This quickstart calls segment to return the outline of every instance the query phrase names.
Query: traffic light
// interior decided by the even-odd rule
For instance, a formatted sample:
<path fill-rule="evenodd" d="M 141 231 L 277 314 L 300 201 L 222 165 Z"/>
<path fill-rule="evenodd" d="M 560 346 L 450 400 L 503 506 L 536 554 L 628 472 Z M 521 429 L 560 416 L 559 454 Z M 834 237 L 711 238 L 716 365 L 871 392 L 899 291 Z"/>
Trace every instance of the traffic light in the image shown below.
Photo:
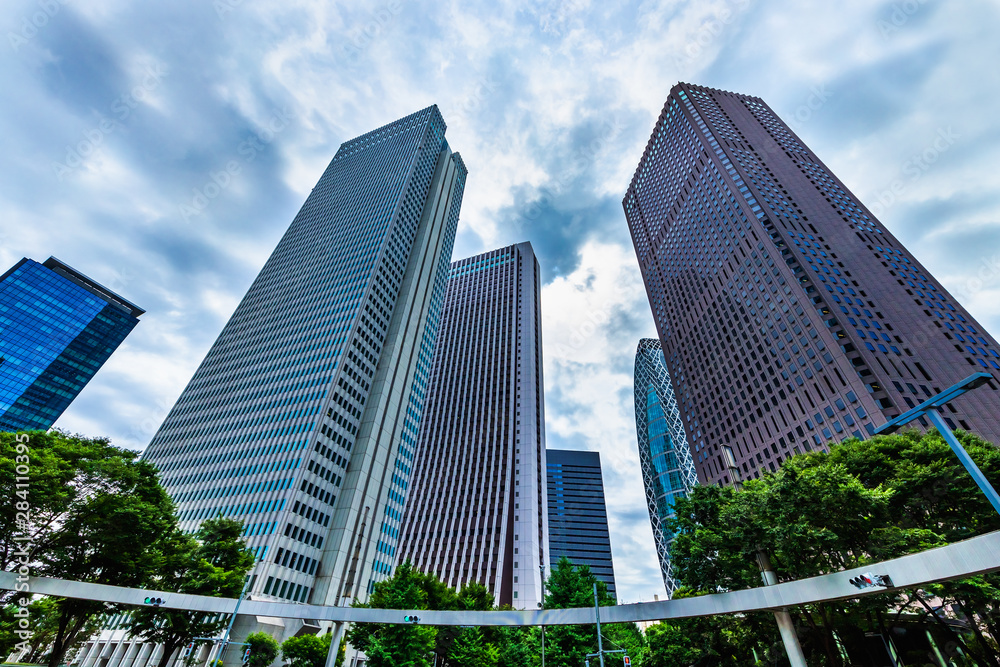
<path fill-rule="evenodd" d="M 882 587 L 889 588 L 893 587 L 893 583 L 889 575 L 878 575 L 867 572 L 850 579 L 849 582 L 858 589 L 862 589 L 874 587 Z"/>
<path fill-rule="evenodd" d="M 155 606 L 160 606 L 164 604 L 165 600 L 161 598 L 155 597 L 146 597 L 144 600 L 144 604 Z"/>
<path fill-rule="evenodd" d="M 251 649 L 247 648 L 244 653 L 243 656 L 242 660 L 243 664 L 247 664 L 249 661 L 251 653 Z"/>
<path fill-rule="evenodd" d="M 631 658 L 627 655 L 626 654 L 623 658 L 623 663 L 624 667 L 631 667 Z"/>
<path fill-rule="evenodd" d="M 195 644 L 192 640 L 185 648 L 183 655 L 184 657 L 188 657 L 192 652 L 194 648 Z"/>
<path fill-rule="evenodd" d="M 420 619 L 416 616 L 412 616 L 408 615 L 404 617 L 404 622 L 407 623 L 418 623 Z"/>

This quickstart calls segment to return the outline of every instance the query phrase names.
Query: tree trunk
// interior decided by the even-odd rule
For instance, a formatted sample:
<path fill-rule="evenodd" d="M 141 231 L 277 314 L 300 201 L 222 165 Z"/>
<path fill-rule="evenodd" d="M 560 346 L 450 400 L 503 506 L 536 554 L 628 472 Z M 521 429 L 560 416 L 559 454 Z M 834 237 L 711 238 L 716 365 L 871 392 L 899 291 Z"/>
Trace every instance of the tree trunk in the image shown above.
<path fill-rule="evenodd" d="M 157 667 L 167 667 L 179 644 L 176 642 L 165 642 L 163 645 L 163 652 L 159 660 Z"/>
<path fill-rule="evenodd" d="M 984 655 L 993 667 L 1000 667 L 1000 661 L 998 661 L 996 654 L 983 635 L 981 630 L 977 622 L 974 614 L 970 612 L 968 616 L 970 622 L 970 626 L 976 639 L 978 644 L 982 647 Z"/>
<path fill-rule="evenodd" d="M 86 623 L 88 618 L 87 614 L 73 614 L 71 605 L 60 610 L 59 628 L 53 643 L 53 647 L 48 659 L 48 667 L 58 667 L 68 649 L 74 642 L 81 629 Z"/>
<path fill-rule="evenodd" d="M 823 604 L 818 604 L 823 626 L 823 635 L 824 648 L 831 667 L 836 667 L 842 664 L 842 660 L 839 659 L 839 653 L 837 650 L 836 641 L 833 632 L 833 628 L 827 610 Z"/>
<path fill-rule="evenodd" d="M 920 596 L 918 592 L 914 590 L 913 595 L 920 603 L 931 617 L 948 632 L 952 634 L 957 642 L 973 660 L 978 665 L 985 667 L 982 658 L 962 639 L 961 635 L 939 617 L 924 599 Z M 974 624 L 974 619 L 970 618 L 970 622 Z"/>

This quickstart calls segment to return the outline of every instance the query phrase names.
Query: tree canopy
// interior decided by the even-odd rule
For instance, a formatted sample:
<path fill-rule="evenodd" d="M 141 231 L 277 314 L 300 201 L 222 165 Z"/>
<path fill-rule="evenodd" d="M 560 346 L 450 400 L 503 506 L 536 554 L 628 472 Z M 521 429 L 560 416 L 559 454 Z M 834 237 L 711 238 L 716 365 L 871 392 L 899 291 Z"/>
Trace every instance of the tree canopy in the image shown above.
<path fill-rule="evenodd" d="M 779 580 L 797 579 L 858 567 L 956 541 L 1000 527 L 1000 519 L 938 433 L 909 432 L 832 445 L 829 452 L 814 452 L 787 459 L 778 471 L 744 483 L 741 489 L 699 485 L 688 498 L 679 498 L 675 504 L 676 516 L 669 525 L 675 536 L 671 551 L 674 572 L 693 595 L 762 585 L 756 555 L 760 549 L 769 555 Z M 795 611 L 809 659 L 832 665 L 844 664 L 843 653 L 865 639 L 857 636 L 858 628 L 867 627 L 882 633 L 887 614 L 925 616 L 926 610 L 917 591 L 898 591 L 851 601 L 817 604 Z M 968 625 L 974 639 L 965 645 L 965 652 L 999 667 L 985 656 L 995 651 L 995 641 L 978 632 L 978 627 L 997 628 L 997 574 L 926 587 L 977 621 Z M 992 483 L 1000 486 L 1000 450 L 971 434 L 956 434 Z M 662 641 L 673 631 L 660 628 L 657 641 Z"/>

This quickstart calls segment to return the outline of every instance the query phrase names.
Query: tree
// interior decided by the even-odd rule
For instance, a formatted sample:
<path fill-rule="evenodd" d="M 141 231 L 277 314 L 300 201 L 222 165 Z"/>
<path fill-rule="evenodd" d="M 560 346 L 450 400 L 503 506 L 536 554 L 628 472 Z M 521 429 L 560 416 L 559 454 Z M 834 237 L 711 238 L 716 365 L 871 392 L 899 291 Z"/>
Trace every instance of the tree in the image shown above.
<path fill-rule="evenodd" d="M 203 521 L 197 534 L 197 542 L 177 528 L 159 550 L 160 564 L 158 576 L 153 584 L 156 590 L 189 594 L 232 598 L 240 596 L 246 576 L 254 562 L 253 553 L 246 548 L 242 535 L 243 524 L 235 520 L 220 517 Z M 158 667 L 166 667 L 176 650 L 198 637 L 213 636 L 228 624 L 229 617 L 175 609 L 164 609 L 145 607 L 134 610 L 129 620 L 131 633 L 148 641 L 162 645 L 163 649 Z"/>
<path fill-rule="evenodd" d="M 347 634 L 348 641 L 356 648 L 367 654 L 370 667 L 426 667 L 432 663 L 430 656 L 435 643 L 436 628 L 416 624 L 393 625 L 355 624 Z M 355 606 L 385 609 L 409 609 L 414 610 L 427 609 L 427 593 L 424 587 L 426 576 L 414 570 L 411 561 L 407 560 L 398 566 L 392 577 L 374 585 L 374 590 L 367 603 L 355 603 Z"/>
<path fill-rule="evenodd" d="M 480 628 L 476 627 L 462 628 L 454 642 L 447 661 L 449 665 L 468 667 L 496 667 L 499 657 L 497 648 L 492 644 L 486 641 Z"/>
<path fill-rule="evenodd" d="M 332 636 L 329 632 L 321 636 L 310 634 L 290 638 L 281 643 L 281 650 L 282 658 L 289 667 L 324 667 L 332 641 Z"/>
<path fill-rule="evenodd" d="M 249 634 L 245 641 L 250 651 L 249 667 L 269 667 L 279 654 L 279 644 L 270 634 L 260 631 Z"/>
<path fill-rule="evenodd" d="M 614 600 L 608 595 L 606 584 L 595 577 L 587 565 L 575 566 L 566 557 L 562 557 L 553 569 L 546 585 L 545 609 L 591 607 L 595 604 L 593 586 L 597 584 L 599 605 L 604 606 L 614 605 Z M 579 625 L 577 626 L 553 626 L 546 629 L 546 664 L 552 667 L 577 667 L 583 664 L 587 654 L 596 652 L 597 648 L 596 626 Z"/>
<path fill-rule="evenodd" d="M 832 445 L 829 453 L 815 452 L 787 459 L 778 471 L 744 483 L 742 490 L 703 486 L 675 503 L 676 516 L 669 527 L 676 535 L 670 552 L 676 575 L 696 594 L 760 586 L 756 552 L 768 553 L 780 580 L 799 578 L 863 566 L 1000 528 L 1000 520 L 938 434 L 911 432 Z M 831 665 L 842 664 L 845 639 L 860 627 L 882 630 L 885 612 L 923 611 L 916 591 L 869 596 L 859 600 L 816 604 L 794 610 L 809 660 Z M 951 582 L 930 588 L 946 600 L 953 600 L 974 617 L 975 646 L 965 645 L 968 655 L 986 657 L 992 649 L 990 641 L 977 630 L 997 627 L 997 575 L 986 575 L 966 582 Z M 1000 451 L 970 434 L 956 433 L 987 477 L 1000 483 Z M 746 651 L 769 643 L 762 635 L 755 643 L 740 642 Z M 680 625 L 670 623 L 690 636 L 696 636 Z"/>
<path fill-rule="evenodd" d="M 128 587 L 145 587 L 154 575 L 158 564 L 156 551 L 163 539 L 171 534 L 176 524 L 173 503 L 159 484 L 154 466 L 139 459 L 137 453 L 112 446 L 106 439 L 91 439 L 54 432 L 0 433 L 0 493 L 10 501 L 0 505 L 0 564 L 6 569 L 22 566 L 33 575 Z M 53 667 L 61 662 L 68 649 L 85 637 L 84 631 L 95 615 L 118 610 L 119 606 L 84 600 L 57 599 L 54 608 L 56 629 L 47 661 Z M 29 546 L 17 539 L 27 537 Z"/>
<path fill-rule="evenodd" d="M 695 645 L 691 637 L 675 624 L 663 622 L 650 626 L 645 633 L 648 643 L 648 653 L 641 663 L 641 667 L 672 667 L 692 665 L 697 664 L 703 655 L 703 651 Z"/>

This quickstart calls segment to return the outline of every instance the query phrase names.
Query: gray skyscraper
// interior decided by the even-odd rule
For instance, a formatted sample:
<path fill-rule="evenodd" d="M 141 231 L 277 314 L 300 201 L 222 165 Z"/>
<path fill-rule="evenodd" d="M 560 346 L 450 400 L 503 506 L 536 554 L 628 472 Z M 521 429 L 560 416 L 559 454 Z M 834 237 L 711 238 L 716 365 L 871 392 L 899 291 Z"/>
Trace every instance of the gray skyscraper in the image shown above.
<path fill-rule="evenodd" d="M 662 575 L 668 597 L 673 595 L 679 584 L 673 576 L 669 550 L 674 535 L 666 528 L 666 521 L 674 516 L 673 504 L 676 496 L 687 496 L 698 480 L 693 460 L 688 444 L 661 345 L 658 339 L 641 339 L 637 347 L 634 374 L 634 399 L 638 450 L 651 525 Z"/>
<path fill-rule="evenodd" d="M 548 542 L 545 492 L 545 452 L 539 269 L 530 244 L 522 243 L 452 263 L 427 395 L 425 419 L 421 427 L 398 559 L 410 558 L 419 570 L 435 574 L 453 588 L 472 581 L 489 586 L 498 603 L 531 609 L 541 602 L 540 565 L 547 564 Z"/>
<path fill-rule="evenodd" d="M 445 139 L 445 123 L 435 105 L 343 144 L 150 444 L 145 455 L 161 469 L 163 482 L 177 503 L 183 528 L 193 529 L 206 518 L 220 514 L 245 521 L 247 540 L 259 557 L 252 594 L 293 601 L 338 605 L 367 597 L 374 582 L 387 577 L 393 560 L 426 393 L 426 386 L 467 170 Z"/>
<path fill-rule="evenodd" d="M 547 449 L 547 477 L 549 537 L 550 543 L 550 572 L 563 556 L 576 565 L 587 565 L 595 576 L 606 584 L 610 595 L 616 598 L 616 590 L 611 546 L 600 457 L 599 452 Z"/>

